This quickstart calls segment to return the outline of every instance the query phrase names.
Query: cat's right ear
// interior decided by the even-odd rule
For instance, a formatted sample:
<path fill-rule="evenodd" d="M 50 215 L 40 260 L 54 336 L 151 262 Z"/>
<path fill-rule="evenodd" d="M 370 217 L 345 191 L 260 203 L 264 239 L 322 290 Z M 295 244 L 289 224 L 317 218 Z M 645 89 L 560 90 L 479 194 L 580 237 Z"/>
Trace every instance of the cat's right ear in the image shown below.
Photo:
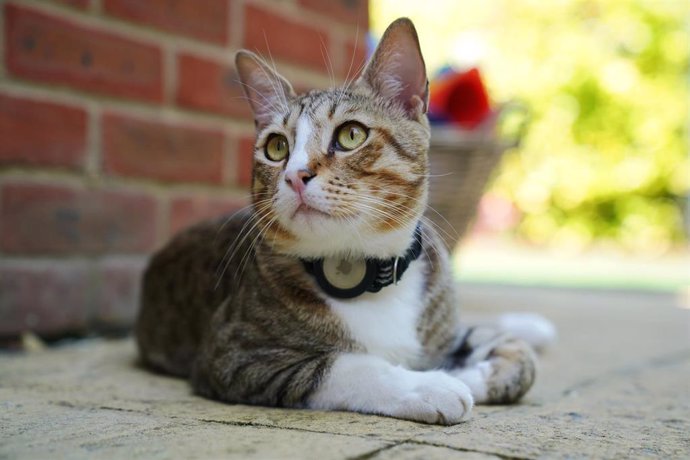
<path fill-rule="evenodd" d="M 288 101 L 296 95 L 290 83 L 286 80 L 255 54 L 246 50 L 239 50 L 234 58 L 237 70 L 243 89 L 253 111 L 255 122 L 259 129 L 269 124 L 275 113 L 285 113 L 288 109 Z"/>
<path fill-rule="evenodd" d="M 374 54 L 366 66 L 359 80 L 364 82 L 384 99 L 394 101 L 405 109 L 410 118 L 415 118 L 427 111 L 428 103 L 428 83 L 425 66 L 415 28 L 411 20 L 407 18 L 399 18 L 387 28 Z"/>

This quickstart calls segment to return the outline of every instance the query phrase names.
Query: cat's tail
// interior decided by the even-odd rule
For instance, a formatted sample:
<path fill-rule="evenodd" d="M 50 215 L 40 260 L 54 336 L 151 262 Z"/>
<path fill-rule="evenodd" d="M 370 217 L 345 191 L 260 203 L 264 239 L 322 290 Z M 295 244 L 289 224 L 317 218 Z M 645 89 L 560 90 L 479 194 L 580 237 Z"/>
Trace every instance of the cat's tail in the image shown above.
<path fill-rule="evenodd" d="M 557 340 L 557 330 L 553 323 L 544 317 L 538 314 L 524 312 L 526 313 L 509 313 L 499 316 L 496 322 L 498 329 L 502 332 L 508 333 L 512 336 L 523 340 L 537 350 L 541 351 L 547 348 Z"/>

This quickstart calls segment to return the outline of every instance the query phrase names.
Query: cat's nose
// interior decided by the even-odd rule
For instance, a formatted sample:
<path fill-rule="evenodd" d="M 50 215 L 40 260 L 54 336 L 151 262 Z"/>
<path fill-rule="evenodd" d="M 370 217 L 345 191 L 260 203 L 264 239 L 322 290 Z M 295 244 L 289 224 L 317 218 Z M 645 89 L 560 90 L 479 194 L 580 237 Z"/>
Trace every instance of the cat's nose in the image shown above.
<path fill-rule="evenodd" d="M 301 194 L 305 188 L 307 183 L 317 175 L 310 169 L 300 169 L 295 171 L 286 171 L 285 176 L 285 180 L 287 184 L 291 186 L 293 190 L 299 194 Z"/>

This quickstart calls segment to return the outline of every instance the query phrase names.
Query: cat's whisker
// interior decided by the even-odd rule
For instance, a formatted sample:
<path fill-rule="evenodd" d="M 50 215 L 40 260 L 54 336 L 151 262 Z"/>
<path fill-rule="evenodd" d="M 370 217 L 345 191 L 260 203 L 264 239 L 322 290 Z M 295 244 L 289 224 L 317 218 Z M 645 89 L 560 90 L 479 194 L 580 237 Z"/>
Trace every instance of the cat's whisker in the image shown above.
<path fill-rule="evenodd" d="M 237 96 L 236 98 L 240 99 L 244 98 L 251 103 L 255 104 L 263 111 L 267 111 L 274 115 L 274 116 L 283 112 L 276 105 L 275 100 L 269 98 L 262 94 L 260 90 L 250 85 L 239 80 L 235 80 L 240 84 L 254 91 L 254 93 L 262 97 L 263 101 L 256 100 L 246 96 Z M 263 69 L 261 69 L 267 79 L 269 79 L 272 83 L 272 80 L 266 73 Z"/>
<path fill-rule="evenodd" d="M 280 91 L 279 93 L 282 97 L 283 108 L 285 112 L 289 110 L 288 101 L 282 84 L 269 77 L 274 88 L 274 91 L 277 95 L 276 86 Z M 264 39 L 266 46 L 267 51 L 270 59 L 273 72 L 277 77 L 278 73 L 272 54 L 270 50 L 270 46 L 268 42 L 265 30 L 263 30 Z"/>
<path fill-rule="evenodd" d="M 320 50 L 328 74 L 330 79 L 331 88 L 335 87 L 335 74 L 330 57 L 328 50 L 323 40 L 323 38 L 319 33 L 319 37 L 321 44 Z M 325 50 L 325 55 L 324 53 Z"/>
<path fill-rule="evenodd" d="M 355 77 L 361 73 L 366 66 L 366 62 L 364 62 L 356 69 L 355 74 L 354 72 L 352 78 L 348 83 L 346 79 L 346 82 L 344 86 L 340 92 L 341 94 L 341 100 L 343 95 L 350 91 L 351 88 L 353 84 L 357 81 Z"/>
<path fill-rule="evenodd" d="M 364 209 L 360 207 L 358 210 L 359 213 L 371 216 L 376 218 L 381 216 L 370 212 L 367 212 L 371 210 L 378 211 L 380 210 L 374 208 Z M 422 250 L 429 263 L 429 264 L 433 266 L 433 259 L 430 255 L 426 245 L 422 245 Z M 435 253 L 439 253 L 439 248 L 433 240 L 431 241 L 427 241 L 426 244 L 431 246 Z M 367 226 L 374 230 L 373 223 L 367 223 Z"/>
<path fill-rule="evenodd" d="M 239 241 L 237 245 L 233 245 L 234 248 L 233 253 L 223 266 L 223 270 L 221 272 L 218 276 L 217 282 L 215 288 L 216 290 L 224 277 L 225 273 L 230 265 L 230 264 L 235 256 L 236 251 L 242 246 L 244 240 L 251 235 L 251 231 L 246 233 L 241 242 Z M 262 216 L 265 217 L 267 216 Z"/>
<path fill-rule="evenodd" d="M 448 231 L 432 220 L 428 219 L 429 224 L 430 224 L 439 232 L 443 233 L 447 238 L 452 239 L 456 239 L 459 235 L 457 231 L 451 223 L 446 219 L 444 215 L 439 212 L 433 207 L 429 204 L 425 202 L 425 207 L 440 217 L 450 229 L 454 233 L 452 234 L 448 233 Z M 418 202 L 424 202 L 424 200 L 413 198 L 401 193 L 397 193 L 392 191 L 387 191 L 387 193 L 394 195 L 401 196 L 412 199 Z"/>
<path fill-rule="evenodd" d="M 218 228 L 217 234 L 220 234 L 227 224 L 231 222 L 233 218 L 244 211 L 249 209 L 253 207 L 255 203 L 249 203 L 249 204 L 240 208 L 235 210 L 230 216 L 226 218 L 222 225 Z M 252 198 L 251 194 L 245 196 L 241 198 L 243 200 Z M 260 203 L 261 201 L 256 202 Z"/>
<path fill-rule="evenodd" d="M 454 175 L 455 173 L 451 171 L 452 172 L 449 172 L 441 174 L 418 174 L 415 176 L 420 177 L 432 178 L 439 177 L 445 177 Z"/>
<path fill-rule="evenodd" d="M 347 73 L 345 77 L 344 84 L 342 88 L 340 89 L 339 94 L 336 104 L 337 106 L 342 102 L 342 98 L 346 91 L 349 90 L 350 84 L 348 81 L 353 66 L 359 39 L 359 21 L 356 25 L 355 39 L 355 43 L 353 51 Z"/>
<path fill-rule="evenodd" d="M 404 197 L 424 204 L 425 208 L 437 215 L 448 227 L 453 233 L 452 234 L 431 219 L 427 221 L 435 228 L 437 232 L 443 233 L 449 240 L 455 240 L 460 235 L 453 225 L 453 224 L 448 221 L 445 216 L 429 204 L 427 200 L 421 198 L 411 197 L 404 193 L 397 192 L 387 189 L 386 194 Z M 374 197 L 361 195 L 351 192 L 344 188 L 340 193 L 346 195 L 357 196 L 357 199 L 374 199 Z M 343 183 L 345 186 L 354 184 Z M 386 206 L 391 203 L 383 202 Z"/>
<path fill-rule="evenodd" d="M 392 208 L 394 209 L 398 209 L 404 212 L 408 212 L 412 213 L 416 211 L 400 203 L 390 203 L 383 200 L 379 198 L 362 196 L 358 198 L 362 201 L 372 203 L 379 205 L 388 209 Z M 447 239 L 452 239 L 452 237 L 447 231 L 430 219 L 422 215 L 421 220 L 427 225 L 434 228 L 437 232 L 444 235 Z"/>
<path fill-rule="evenodd" d="M 266 214 L 261 214 L 264 210 L 259 208 L 255 208 L 256 214 L 258 217 L 253 224 L 250 229 L 245 232 L 241 239 L 237 238 L 237 244 L 233 244 L 234 248 L 231 254 L 223 266 L 223 269 L 218 277 L 218 279 L 215 288 L 217 288 L 221 281 L 229 265 L 237 251 L 250 235 L 258 225 L 270 215 L 270 210 L 268 207 Z"/>
<path fill-rule="evenodd" d="M 257 234 L 253 239 L 245 252 L 238 265 L 238 269 L 236 271 L 234 276 L 237 277 L 239 271 L 239 277 L 241 278 L 248 263 L 251 258 L 251 256 L 254 252 L 254 249 L 258 241 L 260 241 L 266 233 L 272 224 L 277 220 L 277 216 L 273 216 L 269 221 L 263 228 L 260 228 Z"/>
<path fill-rule="evenodd" d="M 216 276 L 220 270 L 220 267 L 224 264 L 229 252 L 233 249 L 234 245 L 238 242 L 240 237 L 248 226 L 261 214 L 258 213 L 252 213 L 239 231 L 237 237 L 227 249 L 216 270 Z M 255 209 L 260 206 L 270 203 L 271 199 L 262 199 L 264 200 L 259 200 L 254 203 L 247 206 L 241 209 L 235 213 L 228 219 L 224 222 L 219 230 L 218 229 L 217 236 L 221 231 L 229 222 L 236 214 L 249 207 L 253 207 Z"/>
<path fill-rule="evenodd" d="M 355 196 L 357 200 L 373 202 L 386 208 L 393 207 L 402 211 L 412 213 L 416 212 L 414 209 L 401 203 L 393 203 L 384 199 L 371 196 L 361 195 L 350 193 L 350 195 Z M 387 194 L 403 197 L 418 202 L 424 203 L 424 200 L 409 196 L 405 194 L 390 191 L 386 191 Z M 452 236 L 444 229 L 431 220 L 428 222 L 438 231 L 443 233 L 449 238 Z M 438 213 L 436 210 L 429 206 L 426 207 Z"/>

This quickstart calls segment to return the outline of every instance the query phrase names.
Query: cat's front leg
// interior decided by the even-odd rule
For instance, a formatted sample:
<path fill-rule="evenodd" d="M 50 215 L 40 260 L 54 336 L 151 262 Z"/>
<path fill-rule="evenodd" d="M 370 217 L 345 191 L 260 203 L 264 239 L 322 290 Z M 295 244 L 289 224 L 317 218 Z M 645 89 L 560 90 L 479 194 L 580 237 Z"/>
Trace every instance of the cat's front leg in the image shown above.
<path fill-rule="evenodd" d="M 398 366 L 393 365 L 381 358 L 367 354 L 345 353 L 336 358 L 327 374 L 308 402 L 310 409 L 345 410 L 384 415 L 397 418 L 427 423 L 450 425 L 468 420 L 473 406 L 473 399 L 470 389 L 461 381 L 442 371 L 414 371 Z"/>

